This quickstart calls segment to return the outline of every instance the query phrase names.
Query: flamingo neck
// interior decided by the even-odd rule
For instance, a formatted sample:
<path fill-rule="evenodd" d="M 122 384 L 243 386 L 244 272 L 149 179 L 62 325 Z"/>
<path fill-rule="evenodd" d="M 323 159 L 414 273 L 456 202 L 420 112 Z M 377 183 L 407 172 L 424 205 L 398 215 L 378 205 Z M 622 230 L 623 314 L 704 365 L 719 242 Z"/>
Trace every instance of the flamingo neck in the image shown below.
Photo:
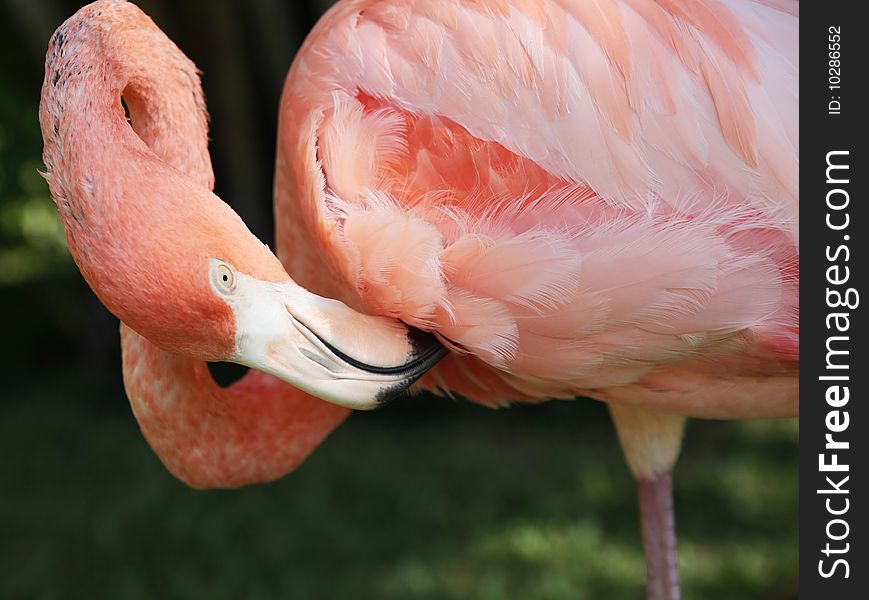
<path fill-rule="evenodd" d="M 297 468 L 325 437 L 349 415 L 349 410 L 320 400 L 262 372 L 252 370 L 241 380 L 226 388 L 219 387 L 212 378 L 205 363 L 164 352 L 128 328 L 121 326 L 121 336 L 125 387 L 134 413 L 144 436 L 170 472 L 193 488 L 236 488 L 247 484 L 274 480 Z"/>
<path fill-rule="evenodd" d="M 51 179 L 64 188 L 65 198 L 70 200 L 89 195 L 75 176 L 92 168 L 95 154 L 111 163 L 111 158 L 119 154 L 126 160 L 148 148 L 163 160 L 210 190 L 213 186 L 213 174 L 207 146 L 207 111 L 195 66 L 153 22 L 134 5 L 118 0 L 103 0 L 84 7 L 67 20 L 53 35 L 46 55 L 46 75 L 43 86 L 40 119 L 45 144 L 44 157 Z M 122 97 L 132 120 L 132 132 L 126 121 Z"/>
<path fill-rule="evenodd" d="M 209 191 L 214 178 L 207 149 L 207 117 L 194 66 L 138 8 L 125 2 L 109 0 L 85 6 L 58 28 L 50 41 L 40 104 L 40 120 L 44 141 L 45 175 L 65 228 L 69 249 L 85 280 L 114 315 L 167 350 L 183 351 L 201 358 L 220 359 L 231 354 L 234 332 L 231 310 L 213 298 L 207 280 L 207 256 L 217 256 L 225 240 L 210 234 L 223 228 L 253 238 L 235 214 Z M 135 127 L 128 125 L 121 102 L 122 93 L 127 100 Z M 207 214 L 212 227 L 203 226 Z"/>
<path fill-rule="evenodd" d="M 128 191 L 133 188 L 152 190 L 163 179 L 184 174 L 205 191 L 212 189 L 214 179 L 207 147 L 207 113 L 195 65 L 132 3 L 108 0 L 85 6 L 56 31 L 49 48 L 40 111 L 47 177 L 67 231 L 70 248 L 89 283 L 100 276 L 89 259 L 99 248 L 100 266 L 114 256 L 106 247 L 120 247 L 119 258 L 150 249 L 139 247 L 140 239 L 116 241 L 128 224 L 129 214 L 159 212 L 161 207 L 147 205 L 154 200 Z M 230 388 L 219 388 L 211 377 L 205 362 L 166 352 L 122 322 L 121 331 L 124 382 L 131 407 L 148 442 L 171 472 L 193 487 L 232 487 L 275 479 L 293 469 L 349 414 L 349 410 L 319 400 L 262 372 L 252 371 Z M 151 176 L 153 184 L 128 181 L 134 169 Z M 120 98 L 122 94 L 130 113 L 132 129 L 127 124 Z M 226 207 L 217 199 L 203 208 Z"/>

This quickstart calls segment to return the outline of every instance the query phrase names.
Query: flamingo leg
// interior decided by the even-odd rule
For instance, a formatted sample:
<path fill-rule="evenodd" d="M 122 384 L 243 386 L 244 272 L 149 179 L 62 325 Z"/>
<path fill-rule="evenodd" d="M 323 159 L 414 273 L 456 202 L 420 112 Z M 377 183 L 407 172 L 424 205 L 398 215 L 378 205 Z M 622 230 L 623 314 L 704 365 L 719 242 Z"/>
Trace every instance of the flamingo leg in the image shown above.
<path fill-rule="evenodd" d="M 652 411 L 636 406 L 609 404 L 610 410 L 626 460 L 637 481 L 641 522 L 646 564 L 647 597 L 651 600 L 678 600 L 681 596 L 678 573 L 671 473 L 679 453 L 686 419 L 682 416 Z"/>
<path fill-rule="evenodd" d="M 650 600 L 677 600 L 681 597 L 679 581 L 671 473 L 668 471 L 655 476 L 637 478 L 639 505 L 646 565 L 646 574 L 647 596 Z"/>

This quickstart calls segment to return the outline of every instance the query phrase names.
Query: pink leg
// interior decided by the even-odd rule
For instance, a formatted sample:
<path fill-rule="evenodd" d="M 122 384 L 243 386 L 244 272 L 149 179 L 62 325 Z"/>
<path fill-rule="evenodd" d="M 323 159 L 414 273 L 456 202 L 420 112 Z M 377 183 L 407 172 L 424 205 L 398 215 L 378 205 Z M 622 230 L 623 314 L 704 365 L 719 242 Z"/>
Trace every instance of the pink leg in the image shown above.
<path fill-rule="evenodd" d="M 647 571 L 647 597 L 651 600 L 676 600 L 680 599 L 672 494 L 671 472 L 678 456 L 686 419 L 682 416 L 652 411 L 637 406 L 610 404 L 609 406 L 627 462 L 637 482 Z"/>
<path fill-rule="evenodd" d="M 677 559 L 675 527 L 672 497 L 672 484 L 671 473 L 667 471 L 653 477 L 637 477 L 640 512 L 646 563 L 647 596 L 649 600 L 679 600 L 680 594 Z"/>

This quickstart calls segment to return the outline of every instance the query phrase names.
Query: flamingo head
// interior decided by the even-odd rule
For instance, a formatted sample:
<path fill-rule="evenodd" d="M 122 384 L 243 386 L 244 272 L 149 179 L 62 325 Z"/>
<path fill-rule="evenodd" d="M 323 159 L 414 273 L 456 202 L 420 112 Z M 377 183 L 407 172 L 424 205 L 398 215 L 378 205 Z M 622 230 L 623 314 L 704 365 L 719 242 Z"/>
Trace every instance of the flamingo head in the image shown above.
<path fill-rule="evenodd" d="M 447 352 L 433 336 L 407 326 L 398 320 L 361 314 L 338 301 L 314 295 L 295 283 L 268 247 L 258 241 L 232 209 L 211 192 L 178 173 L 142 179 L 141 185 L 130 186 L 130 170 L 121 188 L 113 191 L 107 182 L 100 192 L 117 200 L 84 201 L 71 208 L 59 203 L 71 251 L 85 278 L 103 303 L 132 329 L 165 351 L 207 361 L 231 361 L 266 372 L 320 398 L 352 409 L 374 409 L 407 388 Z"/>
<path fill-rule="evenodd" d="M 228 307 L 232 329 L 231 350 L 226 359 L 272 374 L 315 396 L 349 408 L 368 409 L 379 406 L 407 388 L 447 353 L 433 336 L 407 326 L 397 320 L 371 316 L 354 311 L 339 301 L 321 297 L 307 291 L 287 276 L 277 279 L 257 274 L 257 270 L 238 267 L 228 260 L 210 256 L 208 260 L 209 298 L 221 307 Z M 221 329 L 226 323 L 223 317 L 214 324 Z"/>

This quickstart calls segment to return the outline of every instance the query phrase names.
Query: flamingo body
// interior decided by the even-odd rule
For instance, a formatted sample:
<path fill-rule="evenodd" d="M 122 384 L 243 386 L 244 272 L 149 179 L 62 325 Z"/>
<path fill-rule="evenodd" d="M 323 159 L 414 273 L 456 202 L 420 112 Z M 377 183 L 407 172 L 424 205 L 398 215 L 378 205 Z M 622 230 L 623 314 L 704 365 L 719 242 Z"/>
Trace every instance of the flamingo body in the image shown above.
<path fill-rule="evenodd" d="M 280 258 L 301 284 L 369 311 L 435 331 L 455 352 L 423 378 L 425 387 L 491 405 L 582 395 L 692 416 L 726 418 L 789 416 L 797 413 L 797 123 L 796 4 L 745 2 L 530 2 L 350 1 L 337 4 L 319 23 L 295 58 L 281 101 L 275 196 Z"/>

